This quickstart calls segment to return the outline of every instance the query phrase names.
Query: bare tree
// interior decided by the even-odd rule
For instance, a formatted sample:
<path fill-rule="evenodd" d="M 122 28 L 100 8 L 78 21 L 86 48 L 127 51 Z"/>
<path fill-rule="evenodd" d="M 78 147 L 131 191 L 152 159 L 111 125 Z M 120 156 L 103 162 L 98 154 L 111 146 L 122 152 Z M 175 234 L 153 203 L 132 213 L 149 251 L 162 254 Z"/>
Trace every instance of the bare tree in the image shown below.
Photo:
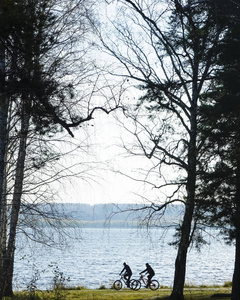
<path fill-rule="evenodd" d="M 28 172 L 26 166 L 32 145 L 28 142 L 33 133 L 39 139 L 46 135 L 50 140 L 64 129 L 73 137 L 73 129 L 92 119 L 95 111 L 100 110 L 109 113 L 118 106 L 115 101 L 112 107 L 105 101 L 97 103 L 93 101 L 99 78 L 93 61 L 88 53 L 90 45 L 87 41 L 87 36 L 89 32 L 86 15 L 90 13 L 90 1 L 69 1 L 65 4 L 60 1 L 50 2 L 46 0 L 14 1 L 9 0 L 0 4 L 0 10 L 5 12 L 6 27 L 11 29 L 7 32 L 3 30 L 0 32 L 2 65 L 1 72 L 1 94 L 4 100 L 0 103 L 5 105 L 0 112 L 2 135 L 0 141 L 2 146 L 1 159 L 3 167 L 1 171 L 5 170 L 6 148 L 10 152 L 7 161 L 12 166 L 8 173 L 14 180 L 8 181 L 7 172 L 3 172 L 1 183 L 1 198 L 8 196 L 8 201 L 10 217 L 9 223 L 5 222 L 6 214 L 5 202 L 1 201 L 0 208 L 3 215 L 1 219 L 1 241 L 5 240 L 1 247 L 0 293 L 2 298 L 4 294 L 12 295 L 12 281 L 16 235 L 19 218 L 21 212 L 24 189 Z M 40 150 L 29 166 L 41 169 L 46 165 L 47 160 L 42 159 Z M 71 174 L 71 169 L 55 177 L 56 180 L 65 176 L 76 176 L 77 172 Z M 10 98 L 15 116 L 9 113 L 7 120 L 8 107 L 6 103 Z M 47 213 L 38 209 L 38 213 L 47 218 Z M 9 225 L 7 242 L 5 236 L 7 224 Z M 46 158 L 50 162 L 51 154 L 48 148 L 49 153 Z M 13 148 L 10 144 L 14 137 L 15 144 Z M 12 198 L 7 192 L 12 187 Z M 7 132 L 7 122 L 11 131 Z M 37 211 L 34 205 L 31 211 Z M 4 178 L 7 185 L 4 186 Z M 4 190 L 7 194 L 3 194 Z"/>
<path fill-rule="evenodd" d="M 178 175 L 170 179 L 165 175 L 165 183 L 158 187 L 175 186 L 172 193 L 162 205 L 153 203 L 149 206 L 153 211 L 158 212 L 165 208 L 168 203 L 180 201 L 185 207 L 183 219 L 178 229 L 179 234 L 178 251 L 175 263 L 175 274 L 172 295 L 173 300 L 183 298 L 187 254 L 189 246 L 197 230 L 197 223 L 194 223 L 194 210 L 197 205 L 196 192 L 196 187 L 198 183 L 198 162 L 205 145 L 198 133 L 198 127 L 200 123 L 198 111 L 201 104 L 199 101 L 201 94 L 208 90 L 215 70 L 216 49 L 224 34 L 225 26 L 216 21 L 213 7 L 202 0 L 196 5 L 188 6 L 188 1 L 139 1 L 123 0 L 117 1 L 115 6 L 116 14 L 112 13 L 115 20 L 111 22 L 113 35 L 107 37 L 103 30 L 98 30 L 99 37 L 107 52 L 119 61 L 122 68 L 119 72 L 110 71 L 112 75 L 125 76 L 138 84 L 141 92 L 133 118 L 140 127 L 134 132 L 143 154 L 149 158 L 158 160 L 156 166 L 160 171 L 160 176 L 165 174 L 161 172 L 166 166 L 171 166 L 173 171 Z M 145 122 L 143 116 L 149 115 Z"/>

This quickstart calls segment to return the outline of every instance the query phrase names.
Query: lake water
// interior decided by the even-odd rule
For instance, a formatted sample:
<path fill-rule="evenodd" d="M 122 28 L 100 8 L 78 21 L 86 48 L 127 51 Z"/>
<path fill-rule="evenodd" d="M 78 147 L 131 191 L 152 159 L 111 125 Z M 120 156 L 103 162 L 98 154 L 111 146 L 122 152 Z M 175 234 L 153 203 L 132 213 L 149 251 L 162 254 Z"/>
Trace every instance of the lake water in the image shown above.
<path fill-rule="evenodd" d="M 161 229 L 150 229 L 148 233 L 144 230 L 130 228 L 84 228 L 79 233 L 80 239 L 69 239 L 69 247 L 62 247 L 62 249 L 56 249 L 42 246 L 32 242 L 28 243 L 22 238 L 18 239 L 17 244 L 14 279 L 14 290 L 18 290 L 25 289 L 30 282 L 37 277 L 36 284 L 37 288 L 42 289 L 51 289 L 54 276 L 54 272 L 58 271 L 63 273 L 64 278 L 71 278 L 67 285 L 74 286 L 84 286 L 88 288 L 99 288 L 102 284 L 109 288 L 113 281 L 118 279 L 118 275 L 122 269 L 124 262 L 128 263 L 132 269 L 134 278 L 138 277 L 139 272 L 145 268 L 145 263 L 148 262 L 154 269 L 156 274 L 155 276 L 159 281 L 161 285 L 166 285 L 170 287 L 173 285 L 174 265 L 176 254 L 176 249 L 167 243 L 172 240 L 173 229 L 166 232 Z M 234 263 L 234 247 L 226 245 L 223 241 L 212 240 L 210 245 L 206 245 L 202 247 L 200 252 L 193 248 L 188 255 L 186 283 L 198 285 L 208 284 L 215 284 L 222 285 L 224 282 L 232 280 L 232 276 Z"/>

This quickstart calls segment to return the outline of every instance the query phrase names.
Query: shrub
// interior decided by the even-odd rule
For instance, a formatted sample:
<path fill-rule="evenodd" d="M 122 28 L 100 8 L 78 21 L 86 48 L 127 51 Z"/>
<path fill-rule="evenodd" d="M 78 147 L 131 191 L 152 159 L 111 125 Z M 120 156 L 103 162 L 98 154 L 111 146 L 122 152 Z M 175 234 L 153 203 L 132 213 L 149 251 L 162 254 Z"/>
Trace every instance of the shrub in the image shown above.
<path fill-rule="evenodd" d="M 101 285 L 99 288 L 99 290 L 106 289 L 105 285 Z"/>
<path fill-rule="evenodd" d="M 162 285 L 161 284 L 160 289 L 169 289 L 169 287 L 167 286 Z"/>
<path fill-rule="evenodd" d="M 230 280 L 229 282 L 225 282 L 223 286 L 224 287 L 232 287 L 232 282 Z"/>
<path fill-rule="evenodd" d="M 62 300 L 66 299 L 66 282 L 69 282 L 70 280 L 69 276 L 67 279 L 63 274 L 63 272 L 60 272 L 60 271 L 57 265 L 56 265 L 53 271 L 54 273 L 53 283 L 53 287 L 54 299 L 57 300 Z"/>
<path fill-rule="evenodd" d="M 68 290 L 84 290 L 87 288 L 83 286 L 68 286 L 70 287 L 66 287 L 63 289 Z"/>
<path fill-rule="evenodd" d="M 22 291 L 24 292 L 14 294 L 14 295 L 13 299 L 15 300 L 41 300 L 41 298 L 36 293 L 32 294 L 27 291 Z M 7 298 L 5 299 L 12 299 L 12 298 L 5 297 Z"/>

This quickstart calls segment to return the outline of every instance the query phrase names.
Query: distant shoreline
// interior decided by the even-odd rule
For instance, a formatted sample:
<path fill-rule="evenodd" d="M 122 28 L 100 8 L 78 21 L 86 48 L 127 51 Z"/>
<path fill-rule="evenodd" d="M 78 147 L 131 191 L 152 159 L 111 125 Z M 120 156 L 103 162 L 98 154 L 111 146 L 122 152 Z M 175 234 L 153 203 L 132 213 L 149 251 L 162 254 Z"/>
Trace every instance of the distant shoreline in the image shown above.
<path fill-rule="evenodd" d="M 53 218 L 52 222 L 55 226 L 59 221 L 59 226 L 66 227 L 100 228 L 104 227 L 121 228 L 135 228 L 141 226 L 143 227 L 142 220 L 147 212 L 140 211 L 141 205 L 139 204 L 117 204 L 113 203 L 105 204 L 97 204 L 93 205 L 89 204 L 73 203 L 54 203 L 49 206 L 47 205 L 41 207 L 42 210 L 49 214 L 54 213 L 57 219 Z M 166 209 L 163 217 L 157 219 L 157 218 L 148 223 L 148 227 L 166 226 L 179 224 L 180 218 L 181 220 L 182 205 L 175 205 Z M 45 220 L 40 216 L 36 216 L 33 222 L 44 224 Z"/>

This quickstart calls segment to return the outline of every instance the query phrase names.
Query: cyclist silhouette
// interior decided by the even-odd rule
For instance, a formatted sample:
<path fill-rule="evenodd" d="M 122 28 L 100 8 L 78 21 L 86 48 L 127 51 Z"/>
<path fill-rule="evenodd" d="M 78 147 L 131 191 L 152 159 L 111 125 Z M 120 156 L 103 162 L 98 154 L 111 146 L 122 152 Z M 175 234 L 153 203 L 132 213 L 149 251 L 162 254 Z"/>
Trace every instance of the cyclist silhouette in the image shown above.
<path fill-rule="evenodd" d="M 120 274 L 120 275 L 125 271 L 124 275 L 123 275 L 124 277 L 127 281 L 127 287 L 130 287 L 130 279 L 132 275 L 132 272 L 130 267 L 125 262 L 123 263 L 124 267 Z"/>
<path fill-rule="evenodd" d="M 146 288 L 148 288 L 152 278 L 155 274 L 155 273 L 151 266 L 147 263 L 146 264 L 146 269 L 141 272 L 140 273 L 140 274 L 144 273 L 148 273 L 148 282 Z"/>

